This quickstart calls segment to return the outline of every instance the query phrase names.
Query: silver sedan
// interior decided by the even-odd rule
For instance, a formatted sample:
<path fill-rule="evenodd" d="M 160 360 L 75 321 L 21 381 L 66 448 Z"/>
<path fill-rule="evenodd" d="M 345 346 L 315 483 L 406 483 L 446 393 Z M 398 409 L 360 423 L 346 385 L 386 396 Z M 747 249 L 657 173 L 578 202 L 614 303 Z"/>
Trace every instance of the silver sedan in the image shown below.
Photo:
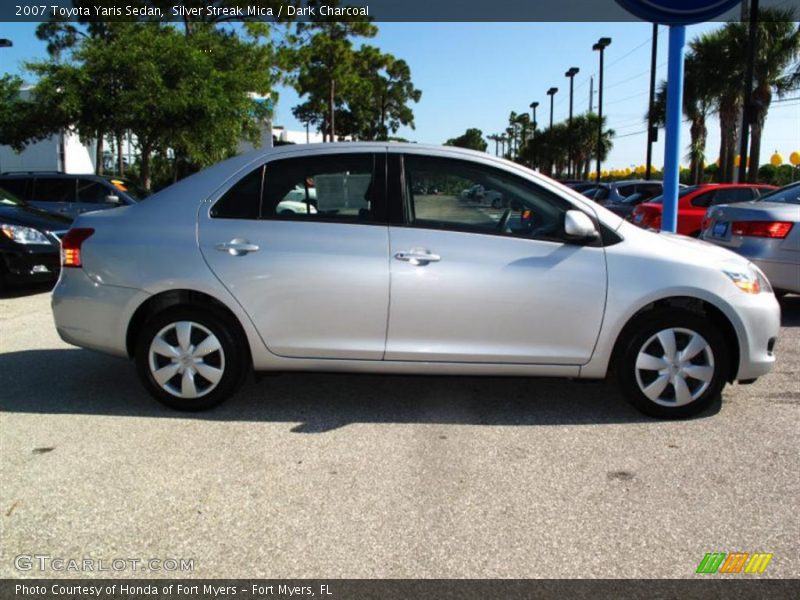
<path fill-rule="evenodd" d="M 644 413 L 665 418 L 685 417 L 707 408 L 728 381 L 751 381 L 772 369 L 780 315 L 777 301 L 760 269 L 733 253 L 693 239 L 642 230 L 560 184 L 511 162 L 468 150 L 410 144 L 342 143 L 275 148 L 242 155 L 197 173 L 133 206 L 81 215 L 62 242 L 62 273 L 51 300 L 58 332 L 66 342 L 135 360 L 144 387 L 159 400 L 177 409 L 198 410 L 212 406 L 232 395 L 249 371 L 313 370 L 388 373 L 533 376 L 598 379 L 615 372 L 624 394 Z M 462 192 L 477 186 L 504 199 L 498 206 L 463 201 Z M 306 210 L 282 210 L 286 202 L 302 204 Z"/>
<path fill-rule="evenodd" d="M 755 201 L 730 205 L 721 205 L 710 208 L 707 213 L 702 234 L 703 239 L 731 250 L 747 258 L 762 269 L 775 289 L 780 293 L 789 292 L 800 293 L 800 181 L 775 191 Z"/>

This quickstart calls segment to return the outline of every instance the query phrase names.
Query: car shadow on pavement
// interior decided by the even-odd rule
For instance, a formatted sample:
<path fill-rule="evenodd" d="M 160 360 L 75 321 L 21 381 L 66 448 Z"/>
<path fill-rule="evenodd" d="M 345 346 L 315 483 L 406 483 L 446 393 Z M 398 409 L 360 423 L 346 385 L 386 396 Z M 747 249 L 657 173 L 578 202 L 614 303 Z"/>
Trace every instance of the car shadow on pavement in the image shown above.
<path fill-rule="evenodd" d="M 295 433 L 318 433 L 330 431 L 354 423 L 410 423 L 525 426 L 588 424 L 621 424 L 653 421 L 627 404 L 611 382 L 587 382 L 542 378 L 464 377 L 374 375 L 311 373 L 266 374 L 260 381 L 249 380 L 236 396 L 212 410 L 198 413 L 180 413 L 162 406 L 145 392 L 137 378 L 134 365 L 129 361 L 77 349 L 19 351 L 0 354 L 0 409 L 6 412 L 127 416 L 227 421 L 285 422 Z M 718 401 L 699 418 L 710 416 L 719 411 L 722 402 Z"/>
<path fill-rule="evenodd" d="M 782 314 L 782 327 L 800 327 L 800 295 L 789 294 L 780 299 L 780 302 Z"/>
<path fill-rule="evenodd" d="M 0 287 L 0 299 L 17 298 L 51 292 L 56 282 L 46 282 L 33 285 L 27 285 L 23 287 L 16 287 L 4 288 Z"/>

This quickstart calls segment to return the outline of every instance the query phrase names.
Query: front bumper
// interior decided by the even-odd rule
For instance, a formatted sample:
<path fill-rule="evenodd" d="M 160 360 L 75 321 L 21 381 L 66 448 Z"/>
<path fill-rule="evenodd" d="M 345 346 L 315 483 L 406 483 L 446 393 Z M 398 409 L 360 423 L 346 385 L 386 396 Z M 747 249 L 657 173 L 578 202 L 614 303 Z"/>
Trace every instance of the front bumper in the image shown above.
<path fill-rule="evenodd" d="M 60 269 L 60 257 L 58 249 L 47 248 L 41 249 L 35 248 L 22 250 L 4 248 L 0 250 L 0 278 L 3 284 L 12 285 L 23 285 L 27 283 L 34 283 L 54 280 L 58 277 Z"/>
<path fill-rule="evenodd" d="M 775 342 L 780 331 L 781 313 L 780 306 L 772 293 L 749 294 L 739 293 L 735 296 L 727 298 L 736 316 L 734 324 L 739 341 L 740 351 L 739 367 L 735 377 L 736 380 L 751 380 L 766 374 L 773 368 L 776 358 L 774 351 Z"/>
<path fill-rule="evenodd" d="M 89 278 L 82 269 L 65 268 L 53 292 L 51 302 L 57 332 L 64 341 L 73 345 L 127 358 L 127 328 L 133 313 L 150 295 L 138 289 L 100 284 Z"/>

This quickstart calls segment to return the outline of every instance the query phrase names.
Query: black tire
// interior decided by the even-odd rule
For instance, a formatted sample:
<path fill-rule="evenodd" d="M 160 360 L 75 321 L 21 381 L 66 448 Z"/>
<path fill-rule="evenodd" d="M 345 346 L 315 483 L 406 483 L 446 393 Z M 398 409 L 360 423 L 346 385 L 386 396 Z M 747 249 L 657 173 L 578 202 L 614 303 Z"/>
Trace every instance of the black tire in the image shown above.
<path fill-rule="evenodd" d="M 678 419 L 691 417 L 705 410 L 719 397 L 728 377 L 729 355 L 722 335 L 711 321 L 688 311 L 669 309 L 642 317 L 626 329 L 617 360 L 617 375 L 620 387 L 627 400 L 642 412 L 650 416 L 663 419 Z M 673 330 L 676 349 L 680 351 L 687 349 L 693 334 L 698 334 L 707 345 L 697 355 L 684 362 L 671 363 L 663 359 L 669 354 L 655 336 Z M 657 370 L 653 367 L 636 368 L 640 353 L 656 356 L 656 360 L 665 362 L 664 370 Z M 685 395 L 687 390 L 693 399 L 683 405 L 678 404 L 679 386 Z M 685 368 L 693 374 L 699 373 L 708 378 L 706 382 L 686 374 Z M 656 393 L 665 376 L 668 382 L 661 393 Z M 652 395 L 658 395 L 654 400 L 644 393 L 643 388 L 649 389 Z M 673 379 L 678 386 L 672 384 Z"/>
<path fill-rule="evenodd" d="M 215 312 L 194 307 L 175 307 L 158 314 L 147 321 L 138 336 L 135 353 L 135 360 L 139 377 L 146 390 L 161 403 L 179 411 L 202 411 L 217 405 L 233 395 L 243 382 L 247 369 L 248 354 L 246 350 L 246 340 L 240 340 L 239 330 L 228 318 Z M 169 366 L 173 361 L 160 355 L 150 356 L 151 344 L 158 334 L 177 322 L 189 322 L 198 326 L 189 328 L 192 346 L 198 348 L 210 332 L 216 339 L 219 349 L 206 355 L 201 359 L 204 367 L 222 371 L 217 383 L 205 378 L 197 370 L 191 378 L 199 397 L 187 398 L 168 391 L 172 389 L 179 394 L 177 388 L 183 377 L 178 373 L 163 386 L 155 379 L 151 365 L 152 359 L 157 367 Z M 169 342 L 177 342 L 177 329 L 174 337 L 172 331 L 167 331 L 163 338 Z M 172 347 L 180 348 L 179 342 Z"/>

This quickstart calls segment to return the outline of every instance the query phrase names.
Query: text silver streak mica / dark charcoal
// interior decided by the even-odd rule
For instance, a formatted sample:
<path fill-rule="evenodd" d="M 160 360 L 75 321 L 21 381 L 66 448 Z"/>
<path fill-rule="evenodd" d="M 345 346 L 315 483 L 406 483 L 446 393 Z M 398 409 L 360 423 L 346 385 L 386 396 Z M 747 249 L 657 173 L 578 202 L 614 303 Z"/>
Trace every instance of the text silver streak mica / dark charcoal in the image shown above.
<path fill-rule="evenodd" d="M 728 381 L 753 380 L 772 369 L 780 316 L 777 302 L 762 271 L 734 253 L 697 240 L 641 230 L 566 187 L 511 162 L 467 150 L 406 144 L 345 143 L 275 148 L 239 156 L 194 175 L 136 205 L 80 216 L 64 239 L 62 275 L 52 296 L 58 334 L 69 343 L 134 359 L 145 387 L 162 402 L 186 411 L 207 408 L 231 395 L 250 369 L 604 378 L 615 368 L 623 392 L 642 411 L 658 417 L 685 417 L 707 407 Z M 475 202 L 462 192 L 476 186 L 498 202 Z"/>

